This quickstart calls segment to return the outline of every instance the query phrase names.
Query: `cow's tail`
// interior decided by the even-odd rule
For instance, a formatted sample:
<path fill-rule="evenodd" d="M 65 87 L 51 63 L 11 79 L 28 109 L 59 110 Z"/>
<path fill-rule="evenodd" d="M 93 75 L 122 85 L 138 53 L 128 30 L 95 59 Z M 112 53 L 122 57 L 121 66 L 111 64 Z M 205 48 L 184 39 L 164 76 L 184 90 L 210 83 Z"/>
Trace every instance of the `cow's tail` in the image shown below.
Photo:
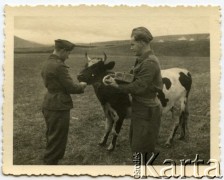
<path fill-rule="evenodd" d="M 181 106 L 182 112 L 180 118 L 181 125 L 182 129 L 180 137 L 180 139 L 184 139 L 185 137 L 185 135 L 189 135 L 188 125 L 189 111 L 188 107 L 189 95 L 191 89 L 192 83 L 192 77 L 190 73 L 191 72 L 187 72 L 185 75 L 184 82 L 183 80 L 184 84 L 183 84 L 186 90 L 186 97 L 183 97 L 183 101 L 181 102 Z"/>
<path fill-rule="evenodd" d="M 181 84 L 185 89 L 186 91 L 186 98 L 188 98 L 191 88 L 192 84 L 192 79 L 191 75 L 189 71 L 185 72 L 180 72 L 179 75 L 180 73 L 179 80 Z"/>
<path fill-rule="evenodd" d="M 189 86 L 187 90 L 186 97 L 187 99 L 188 97 L 191 89 L 192 83 L 192 77 L 190 72 L 188 72 L 187 75 L 188 82 Z"/>

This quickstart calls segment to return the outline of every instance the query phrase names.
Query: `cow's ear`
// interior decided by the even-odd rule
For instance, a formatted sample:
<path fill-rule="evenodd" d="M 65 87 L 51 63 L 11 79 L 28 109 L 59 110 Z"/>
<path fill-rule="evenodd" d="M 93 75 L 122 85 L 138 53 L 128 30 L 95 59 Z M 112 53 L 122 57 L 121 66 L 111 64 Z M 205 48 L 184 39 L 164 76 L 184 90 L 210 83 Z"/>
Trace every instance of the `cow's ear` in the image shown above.
<path fill-rule="evenodd" d="M 114 68 L 115 64 L 115 63 L 116 62 L 112 61 L 110 62 L 106 64 L 105 63 L 105 68 L 108 70 L 110 70 Z"/>

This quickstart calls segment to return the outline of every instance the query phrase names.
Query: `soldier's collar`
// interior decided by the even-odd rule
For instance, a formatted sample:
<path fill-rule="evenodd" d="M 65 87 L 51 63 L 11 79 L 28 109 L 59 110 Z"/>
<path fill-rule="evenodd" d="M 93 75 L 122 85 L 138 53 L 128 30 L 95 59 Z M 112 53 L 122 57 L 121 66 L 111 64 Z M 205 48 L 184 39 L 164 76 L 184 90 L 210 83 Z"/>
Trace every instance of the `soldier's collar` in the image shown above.
<path fill-rule="evenodd" d="M 56 54 L 51 54 L 49 58 L 49 59 L 53 59 L 57 61 L 58 62 L 62 63 L 65 67 L 69 68 L 69 66 L 65 64 L 63 60 L 60 59 L 59 56 L 55 55 Z"/>
<path fill-rule="evenodd" d="M 49 57 L 49 59 L 60 59 L 58 55 L 55 54 L 51 54 Z"/>
<path fill-rule="evenodd" d="M 147 51 L 136 59 L 138 63 L 140 63 L 147 58 L 148 58 L 148 56 L 153 54 L 153 51 L 151 50 L 149 50 Z"/>

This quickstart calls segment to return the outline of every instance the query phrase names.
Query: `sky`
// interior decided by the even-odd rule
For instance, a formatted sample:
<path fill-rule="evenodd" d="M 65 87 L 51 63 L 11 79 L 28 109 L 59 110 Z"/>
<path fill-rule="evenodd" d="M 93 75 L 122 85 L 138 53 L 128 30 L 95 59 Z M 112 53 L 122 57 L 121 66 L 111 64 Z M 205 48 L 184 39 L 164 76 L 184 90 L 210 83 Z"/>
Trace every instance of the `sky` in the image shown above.
<path fill-rule="evenodd" d="M 71 7 L 63 10 L 55 8 L 57 9 L 48 10 L 48 12 L 38 13 L 34 10 L 32 14 L 29 13 L 14 17 L 14 34 L 21 38 L 43 44 L 52 44 L 55 39 L 66 39 L 76 43 L 86 43 L 107 41 L 116 40 L 125 40 L 130 39 L 131 30 L 136 27 L 140 26 L 144 26 L 149 29 L 154 36 L 182 34 L 209 33 L 209 17 L 208 19 L 209 12 L 205 9 L 192 9 L 186 8 L 182 9 L 164 8 L 149 8 L 145 7 L 133 8 L 118 8 L 102 7 L 98 8 L 94 7 L 87 7 L 77 8 Z"/>

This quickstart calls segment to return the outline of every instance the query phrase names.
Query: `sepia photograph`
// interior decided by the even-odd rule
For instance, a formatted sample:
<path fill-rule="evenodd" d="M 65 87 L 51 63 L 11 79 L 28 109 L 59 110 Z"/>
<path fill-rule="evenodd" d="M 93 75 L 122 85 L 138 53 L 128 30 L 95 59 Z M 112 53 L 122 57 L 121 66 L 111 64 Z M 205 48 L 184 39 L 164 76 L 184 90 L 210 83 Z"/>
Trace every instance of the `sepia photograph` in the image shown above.
<path fill-rule="evenodd" d="M 128 166 L 133 170 L 134 166 L 149 163 L 164 167 L 171 164 L 180 165 L 192 164 L 199 159 L 203 160 L 204 166 L 211 159 L 219 157 L 218 148 L 218 135 L 219 109 L 218 105 L 219 93 L 217 93 L 219 69 L 218 65 L 219 51 L 213 47 L 219 46 L 219 30 L 215 20 L 219 17 L 219 7 L 213 7 L 153 7 L 144 6 L 136 7 L 79 6 L 57 7 L 6 7 L 6 31 L 11 49 L 7 49 L 9 59 L 8 66 L 11 70 L 9 78 L 12 86 L 8 87 L 13 91 L 4 91 L 5 95 L 12 93 L 9 103 L 10 107 L 8 112 L 12 112 L 10 124 L 12 136 L 8 137 L 4 126 L 4 135 L 11 143 L 12 153 L 10 159 L 12 166 L 32 165 L 56 167 L 65 165 L 118 166 Z"/>

